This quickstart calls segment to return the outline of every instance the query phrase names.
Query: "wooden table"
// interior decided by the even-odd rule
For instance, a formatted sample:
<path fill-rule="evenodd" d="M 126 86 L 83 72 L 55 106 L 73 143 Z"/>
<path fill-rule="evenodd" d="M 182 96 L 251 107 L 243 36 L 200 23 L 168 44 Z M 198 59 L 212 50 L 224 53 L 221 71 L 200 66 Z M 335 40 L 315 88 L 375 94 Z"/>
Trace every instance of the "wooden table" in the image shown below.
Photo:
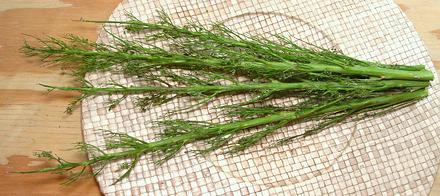
<path fill-rule="evenodd" d="M 63 113 L 66 106 L 75 94 L 55 92 L 47 96 L 44 88 L 38 86 L 37 83 L 43 83 L 57 85 L 68 85 L 72 83 L 71 78 L 61 75 L 59 69 L 42 66 L 41 62 L 34 58 L 26 58 L 19 51 L 27 34 L 39 36 L 48 35 L 60 36 L 67 33 L 79 34 L 92 40 L 96 39 L 97 26 L 93 24 L 87 24 L 71 21 L 83 17 L 94 19 L 106 19 L 121 0 L 1 0 L 0 5 L 0 195 L 27 195 L 31 194 L 46 195 L 100 195 L 99 189 L 97 184 L 93 178 L 84 179 L 79 183 L 75 183 L 68 186 L 59 185 L 64 178 L 55 175 L 47 174 L 36 174 L 30 175 L 12 174 L 7 172 L 28 170 L 41 167 L 45 164 L 44 160 L 31 157 L 33 151 L 49 149 L 64 156 L 68 160 L 77 161 L 84 160 L 86 155 L 67 150 L 74 142 L 81 141 L 82 138 L 79 109 L 70 116 Z M 438 69 L 440 69 L 440 9 L 440 0 L 397 0 L 397 2 L 415 25 L 417 30 L 423 39 Z M 440 174 L 438 174 L 431 195 L 440 195 Z"/>

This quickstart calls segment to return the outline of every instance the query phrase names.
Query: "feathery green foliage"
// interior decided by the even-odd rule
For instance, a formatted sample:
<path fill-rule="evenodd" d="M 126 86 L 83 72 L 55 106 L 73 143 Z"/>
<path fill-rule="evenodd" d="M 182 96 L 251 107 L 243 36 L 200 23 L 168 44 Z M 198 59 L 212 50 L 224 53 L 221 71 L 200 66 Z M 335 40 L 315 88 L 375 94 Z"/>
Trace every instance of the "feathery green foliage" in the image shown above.
<path fill-rule="evenodd" d="M 207 27 L 195 22 L 190 22 L 185 25 L 177 25 L 163 12 L 159 12 L 159 21 L 152 23 L 143 22 L 131 15 L 129 21 L 98 21 L 82 20 L 86 22 L 103 23 L 124 26 L 129 33 L 145 33 L 144 40 L 130 41 L 111 34 L 116 42 L 110 44 L 94 43 L 77 36 L 69 35 L 62 39 L 53 38 L 39 39 L 40 45 L 36 46 L 26 43 L 23 48 L 24 53 L 31 56 L 39 56 L 45 61 L 51 62 L 72 70 L 81 83 L 79 87 L 64 87 L 41 84 L 49 90 L 76 91 L 82 94 L 67 109 L 71 112 L 74 106 L 86 97 L 105 95 L 122 95 L 119 99 L 112 101 L 109 107 L 114 107 L 128 96 L 139 96 L 136 103 L 142 110 L 147 110 L 149 106 L 160 105 L 179 97 L 190 97 L 198 100 L 194 107 L 202 105 L 220 96 L 235 94 L 252 94 L 252 99 L 239 104 L 220 107 L 227 115 L 239 118 L 221 123 L 200 122 L 188 121 L 184 119 L 172 120 L 164 120 L 158 123 L 164 128 L 160 138 L 153 141 L 143 141 L 125 134 L 111 133 L 113 140 L 107 141 L 107 148 L 117 150 L 111 153 L 89 144 L 80 144 L 77 148 L 92 155 L 89 160 L 77 163 L 68 162 L 57 156 L 45 151 L 37 155 L 59 162 L 56 166 L 28 172 L 50 172 L 65 173 L 78 168 L 78 173 L 72 174 L 70 180 L 73 181 L 85 173 L 85 166 L 95 166 L 95 174 L 100 172 L 106 164 L 116 160 L 128 158 L 132 160 L 121 167 L 126 170 L 115 183 L 128 176 L 135 166 L 141 156 L 147 153 L 159 153 L 164 157 L 155 163 L 160 164 L 173 157 L 187 144 L 202 141 L 208 146 L 199 153 L 205 154 L 224 147 L 232 153 L 241 152 L 283 127 L 295 123 L 315 120 L 319 123 L 313 128 L 293 137 L 281 139 L 277 144 L 288 142 L 294 139 L 314 135 L 327 128 L 359 114 L 405 106 L 427 96 L 427 88 L 434 75 L 422 65 L 409 66 L 384 64 L 355 59 L 335 50 L 327 49 L 297 40 L 306 46 L 299 44 L 289 38 L 278 35 L 271 35 L 267 37 L 238 34 L 221 23 L 217 23 Z M 143 84 L 129 86 L 114 82 L 94 86 L 84 78 L 86 73 L 106 71 L 121 74 L 139 79 Z M 296 105 L 287 107 L 259 104 L 280 97 L 294 97 L 304 99 Z M 243 131 L 261 126 L 263 129 L 245 136 L 240 135 Z M 236 77 L 245 77 L 244 82 Z M 165 43 L 160 46 L 154 43 Z"/>

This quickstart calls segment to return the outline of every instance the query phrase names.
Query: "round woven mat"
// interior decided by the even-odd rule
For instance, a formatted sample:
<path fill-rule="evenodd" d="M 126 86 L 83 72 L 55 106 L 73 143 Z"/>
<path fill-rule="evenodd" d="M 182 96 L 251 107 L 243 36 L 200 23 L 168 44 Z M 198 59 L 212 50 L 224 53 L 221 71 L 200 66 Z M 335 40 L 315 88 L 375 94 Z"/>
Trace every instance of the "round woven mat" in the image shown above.
<path fill-rule="evenodd" d="M 254 193 L 269 194 L 359 194 L 366 195 L 383 193 L 428 194 L 432 185 L 439 161 L 440 127 L 438 114 L 440 110 L 439 85 L 437 76 L 429 92 L 429 97 L 413 105 L 385 115 L 356 122 L 349 122 L 332 127 L 317 135 L 275 148 L 266 148 L 268 141 L 297 134 L 310 125 L 304 123 L 284 128 L 242 154 L 228 156 L 220 150 L 205 157 L 195 155 L 192 150 L 200 148 L 203 144 L 188 145 L 174 158 L 160 166 L 153 165 L 154 155 L 144 155 L 129 177 L 116 184 L 111 184 L 123 173 L 118 168 L 125 160 L 109 164 L 97 178 L 102 192 L 107 195 L 137 195 L 141 194 L 164 195 L 174 194 L 191 195 L 218 195 L 231 194 L 246 195 Z M 329 48 L 335 48 L 351 56 L 365 60 L 404 64 L 426 64 L 430 70 L 435 71 L 429 55 L 413 27 L 395 3 L 390 0 L 370 0 L 366 1 L 348 0 L 339 1 L 327 0 L 293 0 L 253 1 L 239 0 L 193 1 L 187 0 L 175 1 L 126 0 L 115 9 L 109 20 L 125 20 L 127 11 L 144 21 L 156 21 L 157 15 L 156 10 L 163 8 L 177 24 L 190 20 L 196 20 L 204 24 L 221 21 L 236 31 L 247 34 L 282 34 L 295 40 L 300 39 Z M 102 129 L 125 133 L 147 141 L 153 140 L 158 132 L 153 121 L 160 120 L 166 111 L 191 104 L 191 100 L 183 98 L 142 112 L 132 104 L 136 96 L 130 96 L 113 110 L 108 111 L 107 102 L 110 97 L 101 96 L 87 99 L 82 104 L 84 138 L 86 142 L 102 147 L 106 146 Z M 179 114 L 179 118 L 194 120 L 206 120 L 221 122 L 226 120 L 216 114 L 215 106 L 233 103 L 249 99 L 245 94 L 219 98 L 195 111 Z M 128 85 L 138 84 L 136 79 L 108 73 L 88 74 L 88 78 L 94 85 L 101 85 L 111 80 Z M 106 31 L 100 33 L 98 42 L 112 43 L 113 39 L 108 32 L 133 40 L 143 35 L 129 34 L 119 27 L 105 25 Z M 297 101 L 282 99 L 273 103 L 288 105 Z"/>

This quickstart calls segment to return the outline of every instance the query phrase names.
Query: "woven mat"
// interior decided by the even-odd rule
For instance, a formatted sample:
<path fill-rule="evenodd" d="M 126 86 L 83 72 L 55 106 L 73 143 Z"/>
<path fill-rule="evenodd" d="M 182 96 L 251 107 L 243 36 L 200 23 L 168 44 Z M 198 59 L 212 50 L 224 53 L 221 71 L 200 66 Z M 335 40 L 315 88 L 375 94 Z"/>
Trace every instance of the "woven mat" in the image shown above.
<path fill-rule="evenodd" d="M 367 119 L 357 123 L 349 122 L 332 127 L 317 135 L 276 148 L 264 148 L 268 141 L 300 133 L 308 124 L 300 124 L 284 128 L 242 154 L 231 156 L 223 155 L 220 150 L 206 157 L 196 156 L 192 150 L 200 148 L 202 144 L 189 145 L 174 158 L 160 166 L 153 165 L 154 155 L 144 155 L 129 177 L 116 184 L 111 185 L 122 173 L 118 168 L 125 160 L 109 164 L 97 178 L 102 192 L 107 195 L 137 195 L 141 194 L 162 195 L 212 195 L 287 194 L 360 194 L 365 195 L 384 193 L 429 194 L 439 162 L 440 133 L 439 124 L 440 100 L 439 84 L 437 76 L 429 92 L 429 97 L 412 106 L 378 117 Z M 336 48 L 353 57 L 386 63 L 413 64 L 424 64 L 435 71 L 430 58 L 421 40 L 410 23 L 395 3 L 390 0 L 370 0 L 366 1 L 348 0 L 292 0 L 254 1 L 240 0 L 192 1 L 188 0 L 176 1 L 126 0 L 116 8 L 109 20 L 126 20 L 126 11 L 145 21 L 154 21 L 158 18 L 155 10 L 162 8 L 178 23 L 183 23 L 189 19 L 195 19 L 205 24 L 222 21 L 236 31 L 251 34 L 279 34 L 308 41 L 329 48 Z M 108 96 L 87 98 L 82 104 L 84 137 L 87 142 L 104 148 L 104 137 L 100 128 L 129 134 L 144 140 L 153 140 L 159 131 L 153 123 L 167 110 L 191 104 L 190 100 L 180 99 L 141 113 L 133 104 L 134 97 L 129 97 L 112 111 L 107 110 Z M 238 96 L 222 97 L 193 112 L 181 114 L 179 118 L 194 120 L 209 120 L 220 123 L 225 120 L 217 115 L 214 106 L 233 103 L 250 97 Z M 135 79 L 106 73 L 88 75 L 92 83 L 98 85 L 113 80 L 129 85 L 138 84 Z M 142 35 L 129 34 L 119 27 L 106 26 L 107 31 L 132 40 Z M 99 42 L 112 43 L 112 37 L 103 30 L 99 36 Z M 274 100 L 278 104 L 291 104 L 296 100 Z"/>

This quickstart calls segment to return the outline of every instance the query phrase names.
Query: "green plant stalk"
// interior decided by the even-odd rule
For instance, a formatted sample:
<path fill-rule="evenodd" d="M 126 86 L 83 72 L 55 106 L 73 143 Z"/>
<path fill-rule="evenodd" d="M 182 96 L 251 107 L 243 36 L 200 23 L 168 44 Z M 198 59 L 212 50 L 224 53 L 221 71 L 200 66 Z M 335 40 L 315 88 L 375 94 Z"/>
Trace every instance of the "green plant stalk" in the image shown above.
<path fill-rule="evenodd" d="M 168 68 L 194 69 L 194 66 L 200 67 L 201 66 L 205 69 L 217 70 L 240 69 L 247 72 L 253 72 L 265 75 L 269 74 L 273 75 L 277 75 L 289 72 L 293 72 L 302 71 L 312 73 L 333 73 L 356 76 L 364 76 L 377 77 L 383 79 L 408 80 L 425 81 L 429 81 L 433 79 L 433 73 L 427 70 L 421 70 L 417 69 L 411 70 L 387 68 L 376 66 L 375 64 L 368 66 L 362 65 L 343 66 L 324 64 L 285 62 L 271 62 L 267 61 L 257 62 L 242 62 L 233 65 L 225 64 L 222 59 L 215 58 L 203 59 L 177 54 L 170 54 L 173 56 L 153 56 L 146 54 L 130 54 L 121 52 L 105 51 L 99 51 L 75 49 L 58 49 L 36 48 L 30 46 L 26 46 L 27 50 L 45 54 L 50 52 L 53 55 L 62 55 L 76 57 L 80 61 L 91 57 L 96 58 L 109 58 L 118 62 L 142 61 Z M 138 66 L 139 69 L 145 65 L 140 64 L 129 64 L 125 66 Z M 151 65 L 146 66 L 151 67 Z"/>
<path fill-rule="evenodd" d="M 208 128 L 194 131 L 194 132 L 155 142 L 149 143 L 151 147 L 166 145 L 177 142 L 186 141 L 193 141 L 207 138 L 233 130 L 241 131 L 242 130 L 267 124 L 283 121 L 292 121 L 309 117 L 312 115 L 320 115 L 328 113 L 332 113 L 349 110 L 360 110 L 365 108 L 376 107 L 383 105 L 392 105 L 408 101 L 421 99 L 427 96 L 428 94 L 427 90 L 423 89 L 418 91 L 402 93 L 367 99 L 354 100 L 349 102 L 327 107 L 323 105 L 311 108 L 307 108 L 299 111 L 292 111 L 280 112 L 276 114 L 269 115 L 265 117 L 248 120 L 233 122 L 225 124 L 221 124 L 212 128 Z"/>
<path fill-rule="evenodd" d="M 103 24 L 112 24 L 125 25 L 127 30 L 131 32 L 140 32 L 146 30 L 152 30 L 161 31 L 176 35 L 193 37 L 198 38 L 204 40 L 214 41 L 216 43 L 230 46 L 235 47 L 248 48 L 257 47 L 259 43 L 248 39 L 239 39 L 239 40 L 228 37 L 223 36 L 213 33 L 206 29 L 201 29 L 201 31 L 192 31 L 187 28 L 180 26 L 180 27 L 173 24 L 170 18 L 163 12 L 159 12 L 161 21 L 157 23 L 150 23 L 142 21 L 138 19 L 132 15 L 128 15 L 131 20 L 127 21 L 107 21 L 91 20 L 81 19 L 82 22 L 98 23 Z M 425 69 L 425 65 L 415 65 L 411 66 L 399 65 L 395 65 L 391 66 L 386 64 L 382 64 L 374 62 L 363 61 L 354 59 L 350 57 L 339 55 L 339 56 L 353 60 L 356 60 L 358 63 L 363 65 L 374 64 L 382 66 L 401 70 L 418 71 Z M 281 49 L 285 52 L 298 52 L 286 47 L 281 47 L 278 45 L 268 44 L 264 46 L 270 49 L 277 50 Z M 234 33 L 228 29 L 223 29 L 230 33 L 240 36 L 240 35 Z M 192 24 L 188 27 L 194 27 L 199 28 L 201 27 L 196 25 Z M 225 28 L 219 24 L 214 26 L 214 28 L 218 27 Z"/>
<path fill-rule="evenodd" d="M 63 87 L 40 84 L 50 90 L 77 91 L 87 95 L 108 94 L 138 94 L 152 92 L 168 92 L 174 94 L 185 94 L 190 92 L 211 93 L 245 92 L 249 92 L 265 90 L 275 91 L 304 90 L 321 90 L 323 91 L 331 89 L 343 91 L 368 90 L 374 92 L 387 90 L 397 88 L 426 88 L 430 83 L 426 81 L 391 80 L 368 80 L 366 81 L 361 81 L 357 83 L 335 82 L 313 82 L 315 81 L 305 82 L 287 83 L 281 82 L 259 83 L 249 83 L 226 85 L 194 85 L 183 87 L 144 86 L 116 87 Z"/>
<path fill-rule="evenodd" d="M 387 95 L 380 97 L 365 99 L 353 100 L 346 103 L 328 104 L 324 104 L 320 106 L 311 108 L 306 108 L 299 111 L 290 111 L 277 113 L 264 117 L 221 124 L 216 124 L 192 130 L 192 131 L 171 137 L 166 137 L 157 141 L 148 142 L 137 140 L 130 143 L 134 145 L 129 148 L 125 147 L 123 152 L 105 153 L 99 156 L 96 156 L 86 161 L 80 162 L 62 162 L 54 167 L 40 169 L 32 171 L 22 172 L 21 173 L 59 172 L 66 172 L 78 167 L 92 166 L 99 163 L 103 163 L 124 158 L 133 158 L 137 161 L 140 155 L 147 153 L 160 151 L 164 151 L 178 144 L 182 146 L 186 144 L 219 136 L 236 133 L 249 128 L 270 124 L 282 122 L 292 122 L 297 120 L 310 118 L 330 113 L 335 113 L 351 111 L 355 113 L 348 113 L 353 114 L 364 109 L 372 110 L 395 105 L 401 103 L 418 100 L 425 97 L 429 94 L 426 89 L 401 93 Z"/>
<path fill-rule="evenodd" d="M 429 70 L 425 70 L 425 65 L 403 66 L 393 66 L 372 62 L 358 60 L 341 54 L 333 53 L 336 56 L 342 59 L 337 60 L 333 59 L 335 65 L 327 64 L 318 64 L 314 63 L 302 64 L 297 64 L 290 62 L 273 62 L 263 61 L 263 63 L 255 62 L 243 62 L 241 66 L 248 70 L 247 66 L 251 65 L 250 69 L 256 68 L 271 69 L 281 72 L 298 70 L 297 66 L 306 71 L 319 73 L 326 72 L 336 73 L 348 75 L 358 75 L 371 76 L 386 79 L 419 80 L 429 81 L 433 79 L 433 74 Z M 287 53 L 291 52 L 302 52 L 296 48 L 291 48 L 279 45 L 269 41 L 262 47 L 260 43 L 249 38 L 245 39 L 240 35 L 235 33 L 223 26 L 214 24 L 213 28 L 220 28 L 221 31 L 227 34 L 232 34 L 236 39 L 219 34 L 214 33 L 198 24 L 191 24 L 187 26 L 176 26 L 165 13 L 159 11 L 159 15 L 160 21 L 156 23 L 149 23 L 141 21 L 133 16 L 129 14 L 130 21 L 104 21 L 82 20 L 84 22 L 111 24 L 117 24 L 126 25 L 127 30 L 134 32 L 139 32 L 145 30 L 161 31 L 170 38 L 190 37 L 204 41 L 213 41 L 220 45 L 227 45 L 228 47 L 251 48 L 262 50 L 266 52 L 270 51 L 271 54 L 276 53 L 275 56 L 286 56 L 278 51 Z M 340 60 L 352 60 L 356 63 L 351 66 L 340 66 L 345 62 Z M 207 60 L 206 64 L 211 65 L 217 65 L 216 60 Z M 205 64 L 203 61 L 197 63 Z M 190 30 L 192 28 L 199 30 Z"/>
<path fill-rule="evenodd" d="M 405 80 L 428 81 L 433 80 L 433 72 L 426 70 L 405 70 L 393 69 L 375 66 L 362 66 L 358 65 L 348 66 L 340 67 L 342 66 L 337 66 L 314 64 L 303 64 L 305 65 L 300 65 L 301 69 L 311 72 L 320 73 L 337 73 L 347 75 L 351 75 L 370 76 L 377 77 L 383 79 L 396 79 Z M 284 70 L 287 70 L 293 66 L 289 63 L 277 62 L 272 62 L 268 64 L 271 64 L 276 70 L 284 66 Z"/>

